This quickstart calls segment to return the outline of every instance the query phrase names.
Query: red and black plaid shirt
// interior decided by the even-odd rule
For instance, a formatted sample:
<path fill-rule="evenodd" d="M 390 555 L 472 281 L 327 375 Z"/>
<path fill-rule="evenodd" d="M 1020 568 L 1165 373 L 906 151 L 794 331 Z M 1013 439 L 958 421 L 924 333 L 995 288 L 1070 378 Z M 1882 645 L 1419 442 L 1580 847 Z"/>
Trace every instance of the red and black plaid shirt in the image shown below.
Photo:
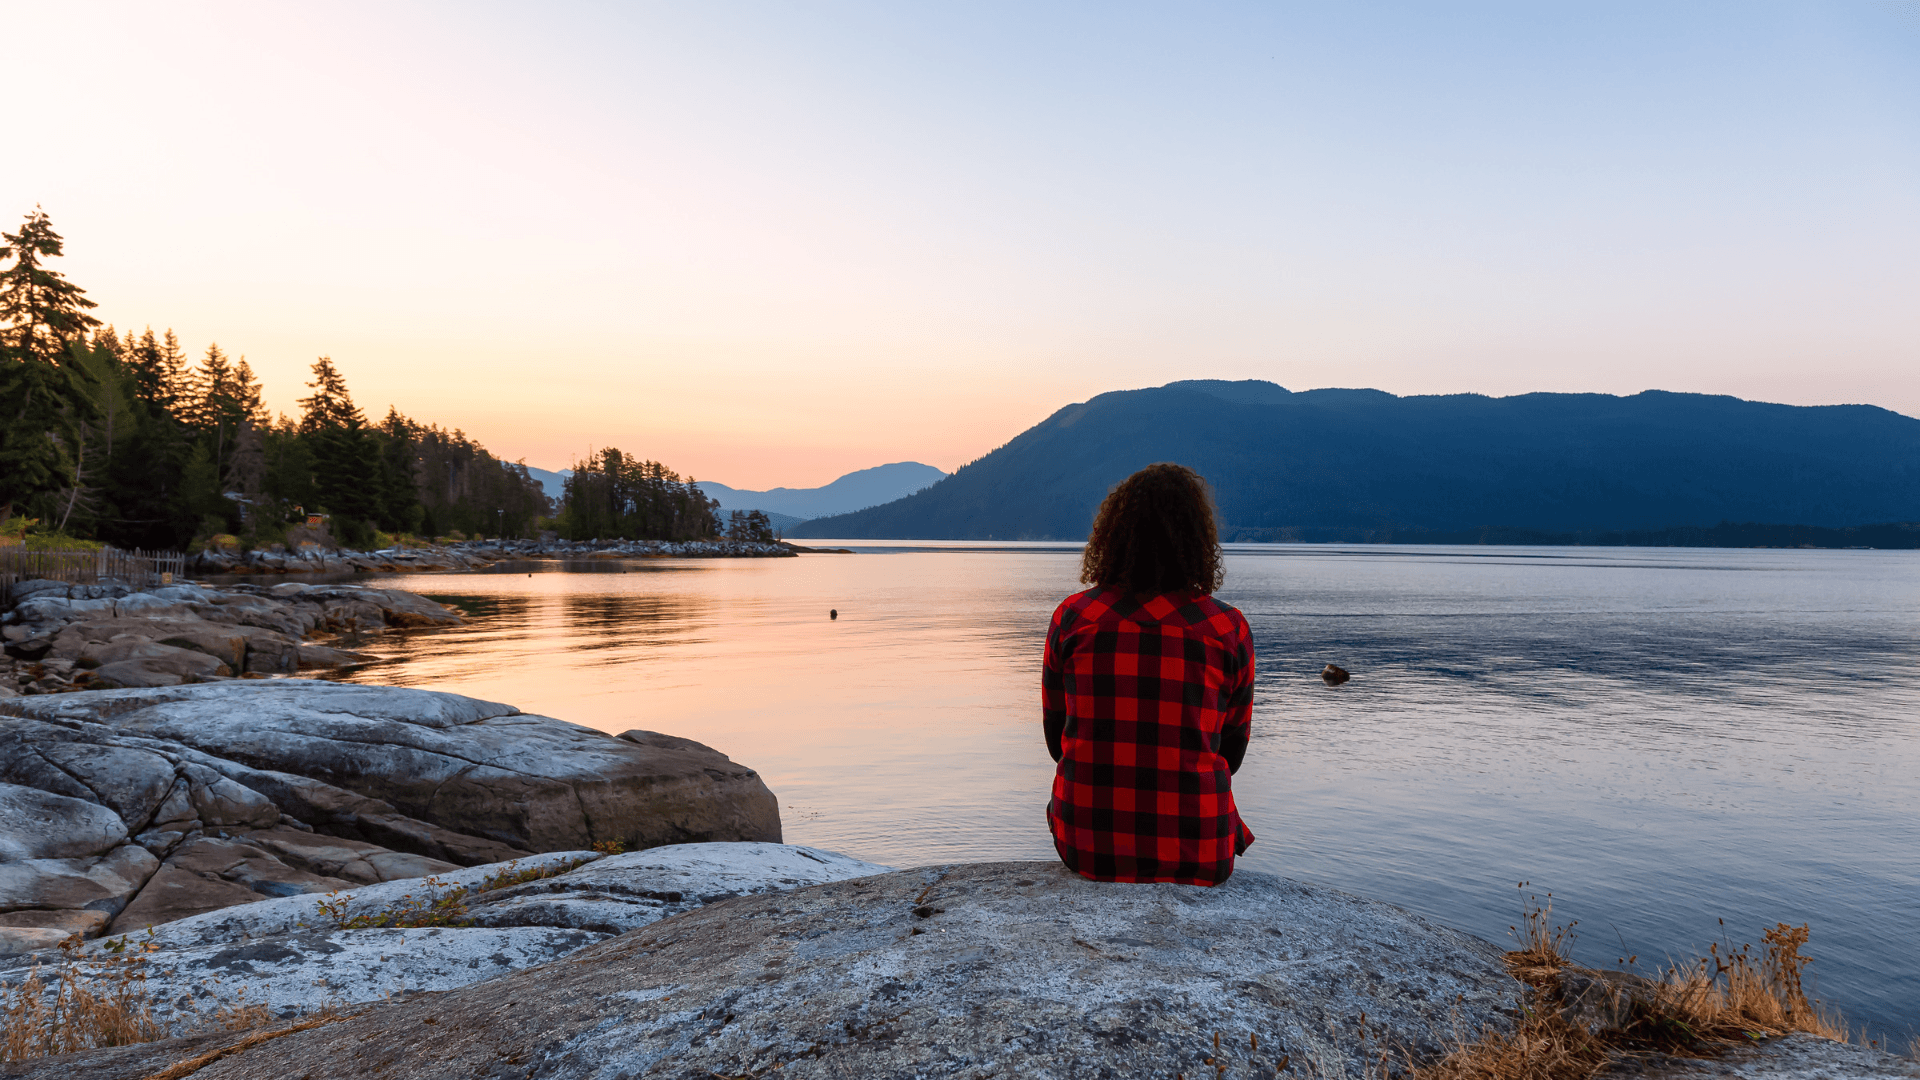
<path fill-rule="evenodd" d="M 1232 874 L 1234 858 L 1255 840 L 1238 815 L 1230 789 L 1230 772 L 1239 765 L 1250 731 L 1254 657 L 1248 625 L 1239 611 L 1202 593 L 1175 593 L 1138 601 L 1119 589 L 1097 588 L 1067 598 L 1054 613 L 1043 660 L 1043 727 L 1058 766 L 1047 816 L 1058 852 L 1068 867 L 1094 880 L 1218 885 Z"/>

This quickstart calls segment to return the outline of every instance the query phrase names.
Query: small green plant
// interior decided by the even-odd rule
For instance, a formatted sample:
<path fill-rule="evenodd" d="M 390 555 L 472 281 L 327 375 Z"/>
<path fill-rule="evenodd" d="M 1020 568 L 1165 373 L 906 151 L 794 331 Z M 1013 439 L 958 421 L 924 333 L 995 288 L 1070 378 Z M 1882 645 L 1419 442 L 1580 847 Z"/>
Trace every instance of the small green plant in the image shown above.
<path fill-rule="evenodd" d="M 519 869 L 517 859 L 473 886 L 452 886 L 432 875 L 421 880 L 426 892 L 419 894 L 408 891 L 382 910 L 360 914 L 350 914 L 353 894 L 337 891 L 329 893 L 317 901 L 318 912 L 340 929 L 351 930 L 394 928 L 460 927 L 474 925 L 467 903 L 471 897 L 495 890 L 564 874 L 594 860 L 579 858 L 545 866 Z"/>
<path fill-rule="evenodd" d="M 590 846 L 592 851 L 604 856 L 610 856 L 624 853 L 627 849 L 625 841 L 620 839 L 596 842 Z"/>

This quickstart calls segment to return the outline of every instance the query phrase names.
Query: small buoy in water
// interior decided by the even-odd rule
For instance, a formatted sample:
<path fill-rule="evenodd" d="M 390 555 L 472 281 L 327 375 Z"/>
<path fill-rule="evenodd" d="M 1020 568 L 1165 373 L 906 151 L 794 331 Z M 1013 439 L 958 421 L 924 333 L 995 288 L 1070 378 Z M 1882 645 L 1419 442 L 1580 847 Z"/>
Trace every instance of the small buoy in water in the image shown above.
<path fill-rule="evenodd" d="M 837 609 L 830 609 L 829 616 L 831 620 L 837 620 L 838 612 L 837 614 Z"/>
<path fill-rule="evenodd" d="M 1351 677 L 1348 671 L 1334 664 L 1327 664 L 1321 673 L 1321 677 L 1327 686 L 1332 687 L 1340 685 L 1348 681 Z"/>

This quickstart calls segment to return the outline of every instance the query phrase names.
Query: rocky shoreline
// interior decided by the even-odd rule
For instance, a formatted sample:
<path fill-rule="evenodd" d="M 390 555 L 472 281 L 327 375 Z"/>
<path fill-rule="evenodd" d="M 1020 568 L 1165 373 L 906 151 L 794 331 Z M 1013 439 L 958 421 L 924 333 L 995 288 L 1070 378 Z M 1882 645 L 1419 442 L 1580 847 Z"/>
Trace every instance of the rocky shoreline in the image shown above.
<path fill-rule="evenodd" d="M 438 572 L 480 569 L 502 561 L 658 558 L 746 558 L 789 557 L 818 550 L 779 542 L 723 540 L 701 541 L 571 541 L 555 540 L 468 541 L 429 547 L 398 547 L 367 551 L 327 549 L 309 542 L 295 548 L 234 551 L 208 547 L 190 557 L 190 570 L 204 574 L 325 574 L 359 572 Z"/>
<path fill-rule="evenodd" d="M 495 703 L 427 691 L 300 680 L 264 680 L 17 697 L 0 704 L 0 954 L 42 951 L 71 936 L 122 935 L 238 904 L 421 877 L 543 853 L 725 840 L 780 841 L 778 804 L 756 773 L 693 741 L 636 729 L 617 737 Z"/>
<path fill-rule="evenodd" d="M 461 616 L 447 607 L 407 591 L 342 584 L 313 586 L 291 582 L 274 586 L 178 584 L 142 589 L 115 582 L 75 585 L 49 580 L 29 580 L 11 586 L 14 605 L 0 620 L 5 659 L 0 661 L 0 697 L 97 689 L 154 687 L 233 678 L 260 678 L 364 662 L 372 657 L 309 640 L 350 632 L 459 625 Z"/>
<path fill-rule="evenodd" d="M 1518 982 L 1500 948 L 1393 906 L 1325 887 L 1243 870 L 1219 888 L 1089 882 L 1050 862 L 958 863 L 899 870 L 781 841 L 777 802 L 753 770 L 693 741 L 636 729 L 616 737 L 497 704 L 440 692 L 273 678 L 0 699 L 0 998 L 20 1017 L 74 986 L 134 987 L 154 1040 L 0 1064 L 0 1076 L 76 1080 L 466 1076 L 530 1078 L 740 1077 L 1376 1076 L 1435 1059 L 1462 1041 L 1512 1029 L 1523 1011 L 1553 1008 L 1592 1028 L 1617 1022 L 1621 1001 Z M 1623 1058 L 1642 1077 L 1920 1078 L 1920 1067 L 1877 1050 L 1794 1035 L 1709 1063 Z"/>

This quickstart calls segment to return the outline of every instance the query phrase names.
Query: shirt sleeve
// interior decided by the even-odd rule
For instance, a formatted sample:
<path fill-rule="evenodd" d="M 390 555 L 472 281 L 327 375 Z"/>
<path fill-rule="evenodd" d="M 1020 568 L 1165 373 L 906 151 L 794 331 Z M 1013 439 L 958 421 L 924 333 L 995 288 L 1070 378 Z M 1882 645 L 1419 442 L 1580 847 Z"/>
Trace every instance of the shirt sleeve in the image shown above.
<path fill-rule="evenodd" d="M 1064 659 L 1059 641 L 1064 605 L 1054 613 L 1047 637 L 1043 657 L 1042 684 L 1042 711 L 1043 733 L 1050 757 L 1058 763 L 1063 753 L 1062 742 L 1066 720 L 1065 683 L 1063 668 Z"/>
<path fill-rule="evenodd" d="M 1237 663 L 1233 688 L 1226 701 L 1226 715 L 1222 725 L 1220 753 L 1228 765 L 1230 773 L 1238 772 L 1250 740 L 1251 728 L 1251 712 L 1255 674 L 1255 663 L 1250 631 L 1242 618 L 1236 618 L 1235 648 Z"/>

